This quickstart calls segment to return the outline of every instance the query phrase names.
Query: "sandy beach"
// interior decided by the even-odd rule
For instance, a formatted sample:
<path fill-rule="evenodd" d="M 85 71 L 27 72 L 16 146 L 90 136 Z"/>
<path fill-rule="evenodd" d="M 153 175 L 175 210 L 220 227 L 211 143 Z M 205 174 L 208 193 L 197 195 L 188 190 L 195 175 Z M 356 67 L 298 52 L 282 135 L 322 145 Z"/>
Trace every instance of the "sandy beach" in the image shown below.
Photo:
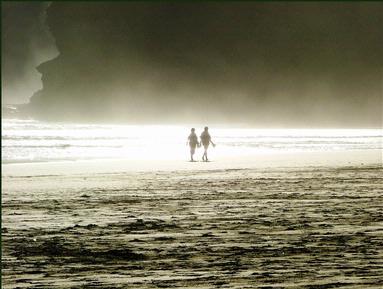
<path fill-rule="evenodd" d="M 282 166 L 243 168 L 230 167 L 220 168 L 212 162 L 207 169 L 203 163 L 184 164 L 192 169 L 181 169 L 145 170 L 107 169 L 71 171 L 67 167 L 65 173 L 57 169 L 49 174 L 46 164 L 37 169 L 38 164 L 3 166 L 2 217 L 3 288 L 275 288 L 301 288 L 314 289 L 337 288 L 383 288 L 383 167 L 378 163 L 305 166 Z"/>
<path fill-rule="evenodd" d="M 194 3 L 179 1 L 6 1 L 2 1 L 2 111 L 1 242 L 2 262 L 1 289 L 147 289 L 164 288 L 195 289 L 383 289 L 383 86 L 382 53 L 383 1 L 302 3 L 298 1 L 198 1 Z"/>

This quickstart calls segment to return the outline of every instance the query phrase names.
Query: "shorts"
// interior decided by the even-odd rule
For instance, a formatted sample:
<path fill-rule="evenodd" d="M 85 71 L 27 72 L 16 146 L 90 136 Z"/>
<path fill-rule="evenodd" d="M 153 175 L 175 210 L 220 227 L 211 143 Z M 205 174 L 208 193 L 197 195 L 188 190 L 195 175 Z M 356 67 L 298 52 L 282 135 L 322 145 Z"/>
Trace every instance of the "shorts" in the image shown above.
<path fill-rule="evenodd" d="M 196 145 L 190 145 L 190 151 L 193 155 L 194 154 L 196 149 Z"/>

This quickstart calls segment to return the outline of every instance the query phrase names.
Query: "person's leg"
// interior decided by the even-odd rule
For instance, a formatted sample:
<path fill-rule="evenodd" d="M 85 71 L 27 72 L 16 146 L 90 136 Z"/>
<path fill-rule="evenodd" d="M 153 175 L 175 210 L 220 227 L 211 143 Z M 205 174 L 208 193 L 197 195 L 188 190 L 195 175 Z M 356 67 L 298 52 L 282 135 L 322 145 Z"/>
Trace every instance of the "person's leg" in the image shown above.
<path fill-rule="evenodd" d="M 205 159 L 206 150 L 205 149 L 202 157 L 203 162 Z"/>
<path fill-rule="evenodd" d="M 202 160 L 204 161 L 205 154 L 205 150 L 202 156 Z"/>
<path fill-rule="evenodd" d="M 194 161 L 193 156 L 195 152 L 195 150 L 192 146 L 190 150 L 191 161 Z"/>
<path fill-rule="evenodd" d="M 204 161 L 207 161 L 208 160 L 207 156 L 207 152 L 208 146 L 204 146 Z"/>

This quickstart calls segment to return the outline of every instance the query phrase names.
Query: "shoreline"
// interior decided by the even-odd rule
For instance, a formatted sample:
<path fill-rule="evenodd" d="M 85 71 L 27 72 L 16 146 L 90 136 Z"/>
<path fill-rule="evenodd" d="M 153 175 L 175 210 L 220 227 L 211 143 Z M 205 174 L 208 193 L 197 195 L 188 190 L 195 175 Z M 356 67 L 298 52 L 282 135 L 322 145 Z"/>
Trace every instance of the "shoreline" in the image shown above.
<path fill-rule="evenodd" d="M 271 152 L 221 158 L 215 158 L 214 153 L 211 153 L 211 162 L 205 162 L 198 160 L 196 163 L 187 161 L 186 155 L 184 160 L 175 159 L 173 160 L 164 160 L 110 159 L 41 162 L 17 163 L 2 163 L 2 177 L 17 176 L 65 175 L 82 174 L 94 174 L 128 172 L 180 171 L 205 170 L 230 169 L 284 168 L 319 167 L 335 166 L 334 167 L 367 165 L 382 166 L 383 164 L 381 150 L 354 150 L 352 151 L 331 151 L 309 152 Z"/>

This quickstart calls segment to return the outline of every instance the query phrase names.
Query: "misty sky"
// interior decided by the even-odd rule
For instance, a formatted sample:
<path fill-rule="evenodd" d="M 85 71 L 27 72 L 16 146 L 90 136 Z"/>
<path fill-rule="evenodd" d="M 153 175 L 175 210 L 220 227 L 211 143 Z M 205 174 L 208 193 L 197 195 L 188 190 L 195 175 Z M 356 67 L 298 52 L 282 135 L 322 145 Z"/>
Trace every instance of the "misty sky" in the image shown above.
<path fill-rule="evenodd" d="M 189 122 L 216 123 L 225 122 L 250 124 L 262 127 L 307 126 L 322 127 L 376 127 L 382 124 L 383 32 L 383 3 L 308 2 L 284 3 L 239 2 L 208 3 L 144 2 L 53 2 L 48 9 L 46 22 L 44 17 L 47 4 L 35 2 L 2 3 L 2 38 L 3 102 L 19 102 L 33 96 L 26 108 L 31 115 L 44 119 L 91 121 L 158 122 L 184 123 Z M 42 85 L 35 67 L 46 60 L 37 68 L 42 74 Z M 56 48 L 60 54 L 55 58 Z"/>

